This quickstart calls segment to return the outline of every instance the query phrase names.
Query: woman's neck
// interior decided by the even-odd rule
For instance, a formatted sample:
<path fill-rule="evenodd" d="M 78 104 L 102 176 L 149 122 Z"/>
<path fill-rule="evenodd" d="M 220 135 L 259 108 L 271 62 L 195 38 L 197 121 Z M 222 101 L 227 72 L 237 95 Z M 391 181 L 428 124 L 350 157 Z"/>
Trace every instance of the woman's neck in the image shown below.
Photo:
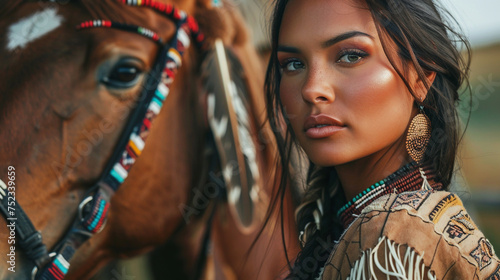
<path fill-rule="evenodd" d="M 339 208 L 336 214 L 345 228 L 347 228 L 354 220 L 357 216 L 361 214 L 364 209 L 374 201 L 385 195 L 392 194 L 396 194 L 421 190 L 442 190 L 442 184 L 436 181 L 436 175 L 434 169 L 429 165 L 420 166 L 416 162 L 412 162 L 405 165 L 389 175 L 357 194 L 354 198 L 349 200 Z"/>
<path fill-rule="evenodd" d="M 410 162 L 410 160 L 405 151 L 402 154 L 400 144 L 396 147 L 391 147 L 366 157 L 341 165 L 335 166 L 335 169 L 347 200 L 348 201 L 373 184 L 385 178 L 389 175 L 393 173 L 406 164 Z"/>

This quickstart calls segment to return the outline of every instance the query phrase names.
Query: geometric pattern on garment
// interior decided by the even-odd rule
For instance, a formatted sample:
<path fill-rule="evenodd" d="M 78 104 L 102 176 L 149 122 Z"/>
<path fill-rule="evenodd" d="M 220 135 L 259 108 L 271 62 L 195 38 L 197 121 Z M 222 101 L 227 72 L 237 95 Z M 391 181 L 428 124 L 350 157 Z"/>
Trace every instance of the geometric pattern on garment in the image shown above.
<path fill-rule="evenodd" d="M 442 214 L 446 212 L 446 210 L 453 206 L 458 205 L 463 206 L 461 202 L 458 197 L 454 194 L 449 194 L 449 195 L 442 199 L 435 207 L 429 215 L 429 219 L 434 223 L 436 224 L 439 220 L 441 218 Z"/>
<path fill-rule="evenodd" d="M 464 235 L 468 235 L 472 233 L 476 228 L 469 215 L 463 211 L 460 211 L 458 215 L 453 216 L 448 223 L 448 227 L 447 227 L 446 231 L 451 239 L 460 238 Z"/>
<path fill-rule="evenodd" d="M 491 263 L 491 260 L 494 255 L 493 247 L 492 246 L 488 240 L 484 238 L 481 238 L 478 243 L 478 246 L 469 254 L 477 261 L 479 269 L 481 270 L 485 267 Z"/>
<path fill-rule="evenodd" d="M 431 191 L 424 190 L 422 191 L 405 192 L 398 195 L 398 196 L 391 207 L 391 209 L 401 208 L 405 208 L 408 206 L 416 210 L 420 209 L 419 208 L 430 194 L 431 194 Z"/>

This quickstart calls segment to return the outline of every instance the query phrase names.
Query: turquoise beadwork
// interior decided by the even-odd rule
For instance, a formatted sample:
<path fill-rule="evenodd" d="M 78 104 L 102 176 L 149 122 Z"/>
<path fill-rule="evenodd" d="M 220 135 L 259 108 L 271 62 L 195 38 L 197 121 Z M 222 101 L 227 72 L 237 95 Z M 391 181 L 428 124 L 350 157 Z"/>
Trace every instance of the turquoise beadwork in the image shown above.
<path fill-rule="evenodd" d="M 337 215 L 339 218 L 342 213 L 343 212 L 351 206 L 357 201 L 365 197 L 370 194 L 373 190 L 381 186 L 383 186 L 388 182 L 407 171 L 411 168 L 417 164 L 415 162 L 411 162 L 400 169 L 386 178 L 375 183 L 348 202 L 338 210 Z"/>
<path fill-rule="evenodd" d="M 385 184 L 385 181 L 383 180 L 380 181 L 372 185 L 361 193 L 359 194 L 350 201 L 347 203 L 342 207 L 341 207 L 337 213 L 337 216 L 340 216 L 341 213 L 351 206 L 357 201 L 359 200 L 372 191 L 376 188 Z"/>

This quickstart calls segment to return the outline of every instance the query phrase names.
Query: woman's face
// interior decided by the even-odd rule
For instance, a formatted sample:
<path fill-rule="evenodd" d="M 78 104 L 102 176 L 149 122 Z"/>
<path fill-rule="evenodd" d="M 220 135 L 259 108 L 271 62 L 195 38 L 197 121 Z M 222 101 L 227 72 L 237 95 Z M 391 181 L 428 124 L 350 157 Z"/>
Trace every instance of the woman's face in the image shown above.
<path fill-rule="evenodd" d="M 407 157 L 403 144 L 406 130 L 414 109 L 414 99 L 386 57 L 369 10 L 359 1 L 338 0 L 290 0 L 286 7 L 280 31 L 277 57 L 282 69 L 280 88 L 280 97 L 291 125 L 301 145 L 313 163 L 320 166 L 335 166 L 351 162 L 378 153 L 383 153 L 391 147 L 397 146 L 401 156 Z"/>

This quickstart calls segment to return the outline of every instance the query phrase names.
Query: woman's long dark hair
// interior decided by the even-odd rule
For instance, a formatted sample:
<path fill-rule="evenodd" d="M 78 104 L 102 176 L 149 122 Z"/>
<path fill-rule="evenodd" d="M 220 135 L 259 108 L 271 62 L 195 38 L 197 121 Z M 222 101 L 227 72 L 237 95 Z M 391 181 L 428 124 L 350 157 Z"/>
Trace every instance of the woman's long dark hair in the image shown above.
<path fill-rule="evenodd" d="M 446 15 L 448 20 L 455 21 L 450 14 L 437 7 L 433 0 L 364 0 L 374 19 L 383 48 L 393 67 L 406 85 L 411 94 L 416 96 L 407 79 L 410 69 L 414 69 L 429 91 L 423 103 L 425 112 L 432 122 L 432 133 L 423 161 L 433 167 L 437 175 L 436 181 L 440 182 L 447 190 L 453 175 L 458 146 L 461 137 L 457 105 L 459 98 L 458 90 L 467 79 L 470 62 L 470 46 L 466 39 L 446 24 L 442 16 Z M 307 241 L 302 251 L 297 258 L 289 278 L 308 279 L 316 277 L 327 258 L 333 245 L 333 241 L 338 239 L 344 230 L 337 217 L 331 213 L 346 201 L 334 168 L 321 168 L 310 163 L 307 179 L 308 189 L 301 205 L 297 211 L 297 224 L 299 231 L 305 231 L 308 235 Z M 300 150 L 281 103 L 279 90 L 281 77 L 279 64 L 277 58 L 277 50 L 280 27 L 288 0 L 275 0 L 275 9 L 272 17 L 271 34 L 272 49 L 266 76 L 267 113 L 277 141 L 282 173 L 279 193 L 284 193 L 290 173 L 289 168 L 292 155 L 295 149 Z M 320 224 L 320 230 L 316 230 L 313 213 L 318 210 L 318 199 L 323 205 L 324 212 Z M 398 59 L 387 55 L 390 44 L 396 44 L 398 52 Z M 437 73 L 432 85 L 426 84 L 428 74 L 433 72 Z M 462 57 L 460 51 L 461 46 L 466 50 L 466 60 Z M 399 59 L 405 63 L 397 63 Z"/>

